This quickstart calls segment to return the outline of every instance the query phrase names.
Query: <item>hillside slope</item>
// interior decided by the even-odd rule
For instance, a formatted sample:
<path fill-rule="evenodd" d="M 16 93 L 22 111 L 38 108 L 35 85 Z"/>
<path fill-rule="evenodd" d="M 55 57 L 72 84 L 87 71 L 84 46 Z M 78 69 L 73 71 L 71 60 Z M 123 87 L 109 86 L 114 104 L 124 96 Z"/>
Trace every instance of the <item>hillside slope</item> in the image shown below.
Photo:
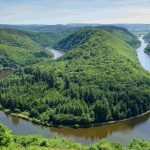
<path fill-rule="evenodd" d="M 145 50 L 145 54 L 146 52 L 149 56 L 150 54 L 150 33 L 149 33 L 145 35 L 144 38 L 145 40 L 148 44 Z"/>
<path fill-rule="evenodd" d="M 0 65 L 4 66 L 2 67 L 7 67 L 11 68 L 14 67 L 27 65 L 32 64 L 41 60 L 46 57 L 52 57 L 52 55 L 46 51 L 38 44 L 31 39 L 27 34 L 23 32 L 18 30 L 6 29 L 0 29 Z"/>
<path fill-rule="evenodd" d="M 138 47 L 139 45 L 139 43 L 136 37 L 127 30 L 128 29 L 118 27 L 110 26 L 98 26 L 100 27 L 90 28 L 92 27 L 87 27 L 79 30 L 70 35 L 69 35 L 65 38 L 63 39 L 59 42 L 54 45 L 54 48 L 57 49 L 65 51 L 67 51 L 80 46 L 80 45 L 84 43 L 93 35 L 98 31 L 96 30 L 107 30 L 109 32 L 113 32 L 115 30 L 120 30 L 121 37 L 119 38 L 122 38 L 130 45 L 134 47 Z M 123 33 L 125 34 L 121 34 L 121 32 Z"/>
<path fill-rule="evenodd" d="M 24 32 L 26 35 L 30 37 L 30 38 L 41 46 L 45 48 L 46 47 L 51 47 L 57 43 L 65 37 L 70 34 L 72 33 L 70 32 L 59 32 L 55 31 L 57 32 Z"/>
<path fill-rule="evenodd" d="M 87 29 L 73 33 L 71 36 L 82 37 L 85 39 L 84 33 L 88 32 L 88 38 L 75 46 L 70 50 L 61 58 L 48 64 L 45 62 L 36 64 L 31 67 L 27 67 L 23 70 L 5 80 L 0 83 L 1 89 L 0 104 L 4 107 L 9 109 L 14 112 L 23 114 L 26 118 L 38 123 L 51 126 L 63 125 L 79 127 L 80 126 L 88 126 L 89 124 L 96 123 L 107 122 L 113 120 L 118 120 L 138 115 L 150 109 L 150 74 L 143 69 L 139 63 L 137 56 L 136 51 L 133 47 L 137 47 L 138 43 L 136 37 L 122 29 L 110 27 L 106 29 Z M 77 38 L 68 38 L 65 43 L 73 43 L 72 40 Z M 64 42 L 63 45 L 66 47 Z"/>

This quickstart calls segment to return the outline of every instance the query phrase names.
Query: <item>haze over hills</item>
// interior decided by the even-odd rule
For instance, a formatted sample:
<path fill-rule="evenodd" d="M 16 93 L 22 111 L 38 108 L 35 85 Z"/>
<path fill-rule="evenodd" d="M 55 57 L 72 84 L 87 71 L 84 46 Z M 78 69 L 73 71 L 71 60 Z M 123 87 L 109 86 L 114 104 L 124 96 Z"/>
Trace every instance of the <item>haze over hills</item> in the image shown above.
<path fill-rule="evenodd" d="M 52 25 L 37 25 L 39 24 L 31 25 L 8 25 L 0 24 L 0 28 L 4 28 L 17 29 L 28 31 L 37 32 L 66 32 L 64 31 L 70 32 L 75 30 L 79 28 L 89 27 L 106 26 L 114 26 L 126 28 L 130 31 L 133 32 L 142 31 L 146 32 L 150 31 L 150 24 L 99 24 L 77 23 L 76 24 L 70 23 L 71 24 L 62 25 L 64 24 Z"/>
<path fill-rule="evenodd" d="M 74 26 L 64 25 L 58 24 L 60 25 L 6 25 L 0 24 L 0 28 L 5 29 L 3 28 L 18 29 L 27 31 L 38 32 L 62 32 L 66 31 L 67 32 L 72 31 L 76 28 Z"/>
<path fill-rule="evenodd" d="M 84 23 L 86 24 L 78 23 L 76 24 L 68 24 L 68 25 L 76 27 L 84 27 L 91 26 L 95 27 L 100 26 L 113 26 L 122 27 L 128 29 L 130 31 L 139 31 L 143 30 L 148 31 L 150 30 L 150 24 L 131 24 L 133 23 L 129 24 L 90 24 L 86 23 L 88 24 Z"/>

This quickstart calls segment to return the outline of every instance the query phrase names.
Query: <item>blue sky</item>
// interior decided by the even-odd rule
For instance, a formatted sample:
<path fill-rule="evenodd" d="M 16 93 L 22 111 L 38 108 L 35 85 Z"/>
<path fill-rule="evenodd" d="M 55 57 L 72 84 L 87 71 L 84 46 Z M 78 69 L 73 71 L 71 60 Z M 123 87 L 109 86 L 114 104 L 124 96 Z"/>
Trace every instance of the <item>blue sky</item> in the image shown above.
<path fill-rule="evenodd" d="M 56 24 L 79 23 L 99 23 L 103 24 L 120 23 L 150 23 L 150 0 L 0 0 L 0 24 Z"/>

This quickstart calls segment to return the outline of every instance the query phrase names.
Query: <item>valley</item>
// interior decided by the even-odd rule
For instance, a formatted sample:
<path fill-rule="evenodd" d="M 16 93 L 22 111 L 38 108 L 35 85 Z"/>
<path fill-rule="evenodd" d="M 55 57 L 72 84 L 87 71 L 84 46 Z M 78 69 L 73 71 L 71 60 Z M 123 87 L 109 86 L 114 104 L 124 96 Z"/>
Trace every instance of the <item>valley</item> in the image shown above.
<path fill-rule="evenodd" d="M 6 58 L 10 61 L 1 61 L 0 65 L 4 68 L 0 76 L 1 80 L 0 85 L 0 99 L 1 109 L 5 111 L 0 111 L 0 122 L 6 126 L 11 130 L 13 135 L 22 136 L 39 134 L 46 138 L 51 137 L 57 134 L 62 138 L 68 138 L 76 142 L 88 145 L 93 144 L 104 138 L 110 141 L 119 142 L 124 145 L 129 145 L 133 138 L 149 140 L 150 137 L 148 131 L 150 119 L 149 106 L 149 98 L 150 79 L 149 75 L 150 65 L 149 66 L 150 58 L 144 51 L 148 44 L 144 40 L 145 36 L 136 37 L 126 29 L 112 26 L 101 27 L 82 29 L 65 33 L 60 32 L 58 37 L 49 33 L 35 33 L 24 31 L 1 29 L 1 34 L 2 44 L 5 51 L 0 54 L 2 58 Z M 34 57 L 34 62 L 30 63 L 29 57 L 23 53 L 27 47 L 31 57 Z M 13 54 L 9 52 L 10 50 L 17 49 Z M 25 56 L 25 59 L 19 58 L 19 55 Z M 37 46 L 31 51 L 33 44 Z M 22 43 L 18 40 L 28 41 Z M 14 35 L 18 38 L 13 39 Z M 51 43 L 49 38 L 53 39 Z M 23 34 L 23 38 L 19 36 Z M 47 34 L 48 38 L 44 38 Z M 41 140 L 38 136 L 37 140 Z M 86 149 L 88 148 L 80 145 Z"/>
<path fill-rule="evenodd" d="M 0 150 L 150 150 L 150 19 L 150 0 L 110 0 L 41 0 L 0 0 Z"/>
<path fill-rule="evenodd" d="M 49 137 L 57 133 L 59 136 L 70 138 L 75 141 L 83 144 L 87 144 L 89 145 L 99 141 L 99 139 L 107 138 L 109 140 L 113 141 L 117 141 L 125 145 L 128 145 L 132 139 L 136 136 L 137 137 L 135 138 L 148 140 L 150 137 L 148 132 L 147 131 L 148 126 L 149 128 L 150 117 L 150 113 L 137 117 L 121 122 L 115 123 L 108 125 L 104 125 L 96 127 L 84 128 L 75 129 L 71 128 L 62 128 L 62 129 L 51 127 L 52 128 L 36 125 L 24 120 L 6 114 L 1 111 L 0 114 L 0 122 L 2 123 L 11 129 L 13 134 L 16 135 L 22 135 L 39 134 L 43 136 L 44 137 Z M 137 53 L 139 57 L 139 60 L 143 68 L 149 71 L 149 67 L 150 65 L 145 66 L 146 63 L 147 65 L 149 60 L 150 62 L 150 59 L 148 55 L 144 53 L 144 48 L 145 48 L 147 44 L 143 41 L 143 36 L 139 37 L 139 39 L 141 42 L 141 47 L 137 49 Z M 55 50 L 56 53 L 54 53 L 55 58 L 60 57 L 62 53 L 61 51 L 58 55 L 58 52 L 60 52 Z M 143 60 L 147 60 L 144 64 Z"/>

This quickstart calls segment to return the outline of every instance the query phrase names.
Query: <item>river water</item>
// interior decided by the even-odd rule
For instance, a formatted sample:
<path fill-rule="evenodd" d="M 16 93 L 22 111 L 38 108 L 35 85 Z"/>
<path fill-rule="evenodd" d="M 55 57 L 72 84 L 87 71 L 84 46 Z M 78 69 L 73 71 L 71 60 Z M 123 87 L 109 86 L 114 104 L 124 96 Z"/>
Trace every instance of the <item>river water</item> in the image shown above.
<path fill-rule="evenodd" d="M 54 59 L 56 59 L 64 55 L 64 52 L 62 51 L 56 50 L 52 48 L 47 48 L 45 49 L 53 53 L 54 57 Z"/>
<path fill-rule="evenodd" d="M 150 56 L 145 53 L 144 50 L 147 46 L 148 45 L 144 40 L 142 35 L 141 37 L 139 37 L 140 42 L 141 40 L 141 48 L 140 46 L 137 50 L 138 57 L 140 62 L 142 66 L 145 70 L 150 71 Z"/>
<path fill-rule="evenodd" d="M 63 129 L 45 127 L 33 124 L 33 123 L 26 121 L 22 119 L 16 118 L 1 111 L 0 112 L 0 122 L 7 126 L 10 130 L 11 129 L 13 134 L 16 135 L 24 135 L 39 134 L 45 137 L 49 137 L 56 133 L 60 135 L 61 136 L 70 138 L 78 142 L 85 144 L 92 144 L 103 138 L 107 138 L 108 140 L 120 142 L 126 145 L 134 138 L 150 140 L 150 113 L 147 114 L 143 116 L 126 121 L 113 124 L 109 125 L 105 125 L 97 127 L 73 129 L 74 128 L 61 128 Z M 144 42 L 143 37 L 138 38 L 141 42 L 141 47 L 137 49 L 137 52 L 139 60 L 141 64 L 146 70 L 150 71 L 150 57 L 146 54 L 144 52 L 144 48 L 148 45 Z M 58 51 L 52 50 L 49 51 L 54 52 L 54 57 L 55 59 L 63 55 L 63 53 L 57 54 L 60 52 Z"/>

